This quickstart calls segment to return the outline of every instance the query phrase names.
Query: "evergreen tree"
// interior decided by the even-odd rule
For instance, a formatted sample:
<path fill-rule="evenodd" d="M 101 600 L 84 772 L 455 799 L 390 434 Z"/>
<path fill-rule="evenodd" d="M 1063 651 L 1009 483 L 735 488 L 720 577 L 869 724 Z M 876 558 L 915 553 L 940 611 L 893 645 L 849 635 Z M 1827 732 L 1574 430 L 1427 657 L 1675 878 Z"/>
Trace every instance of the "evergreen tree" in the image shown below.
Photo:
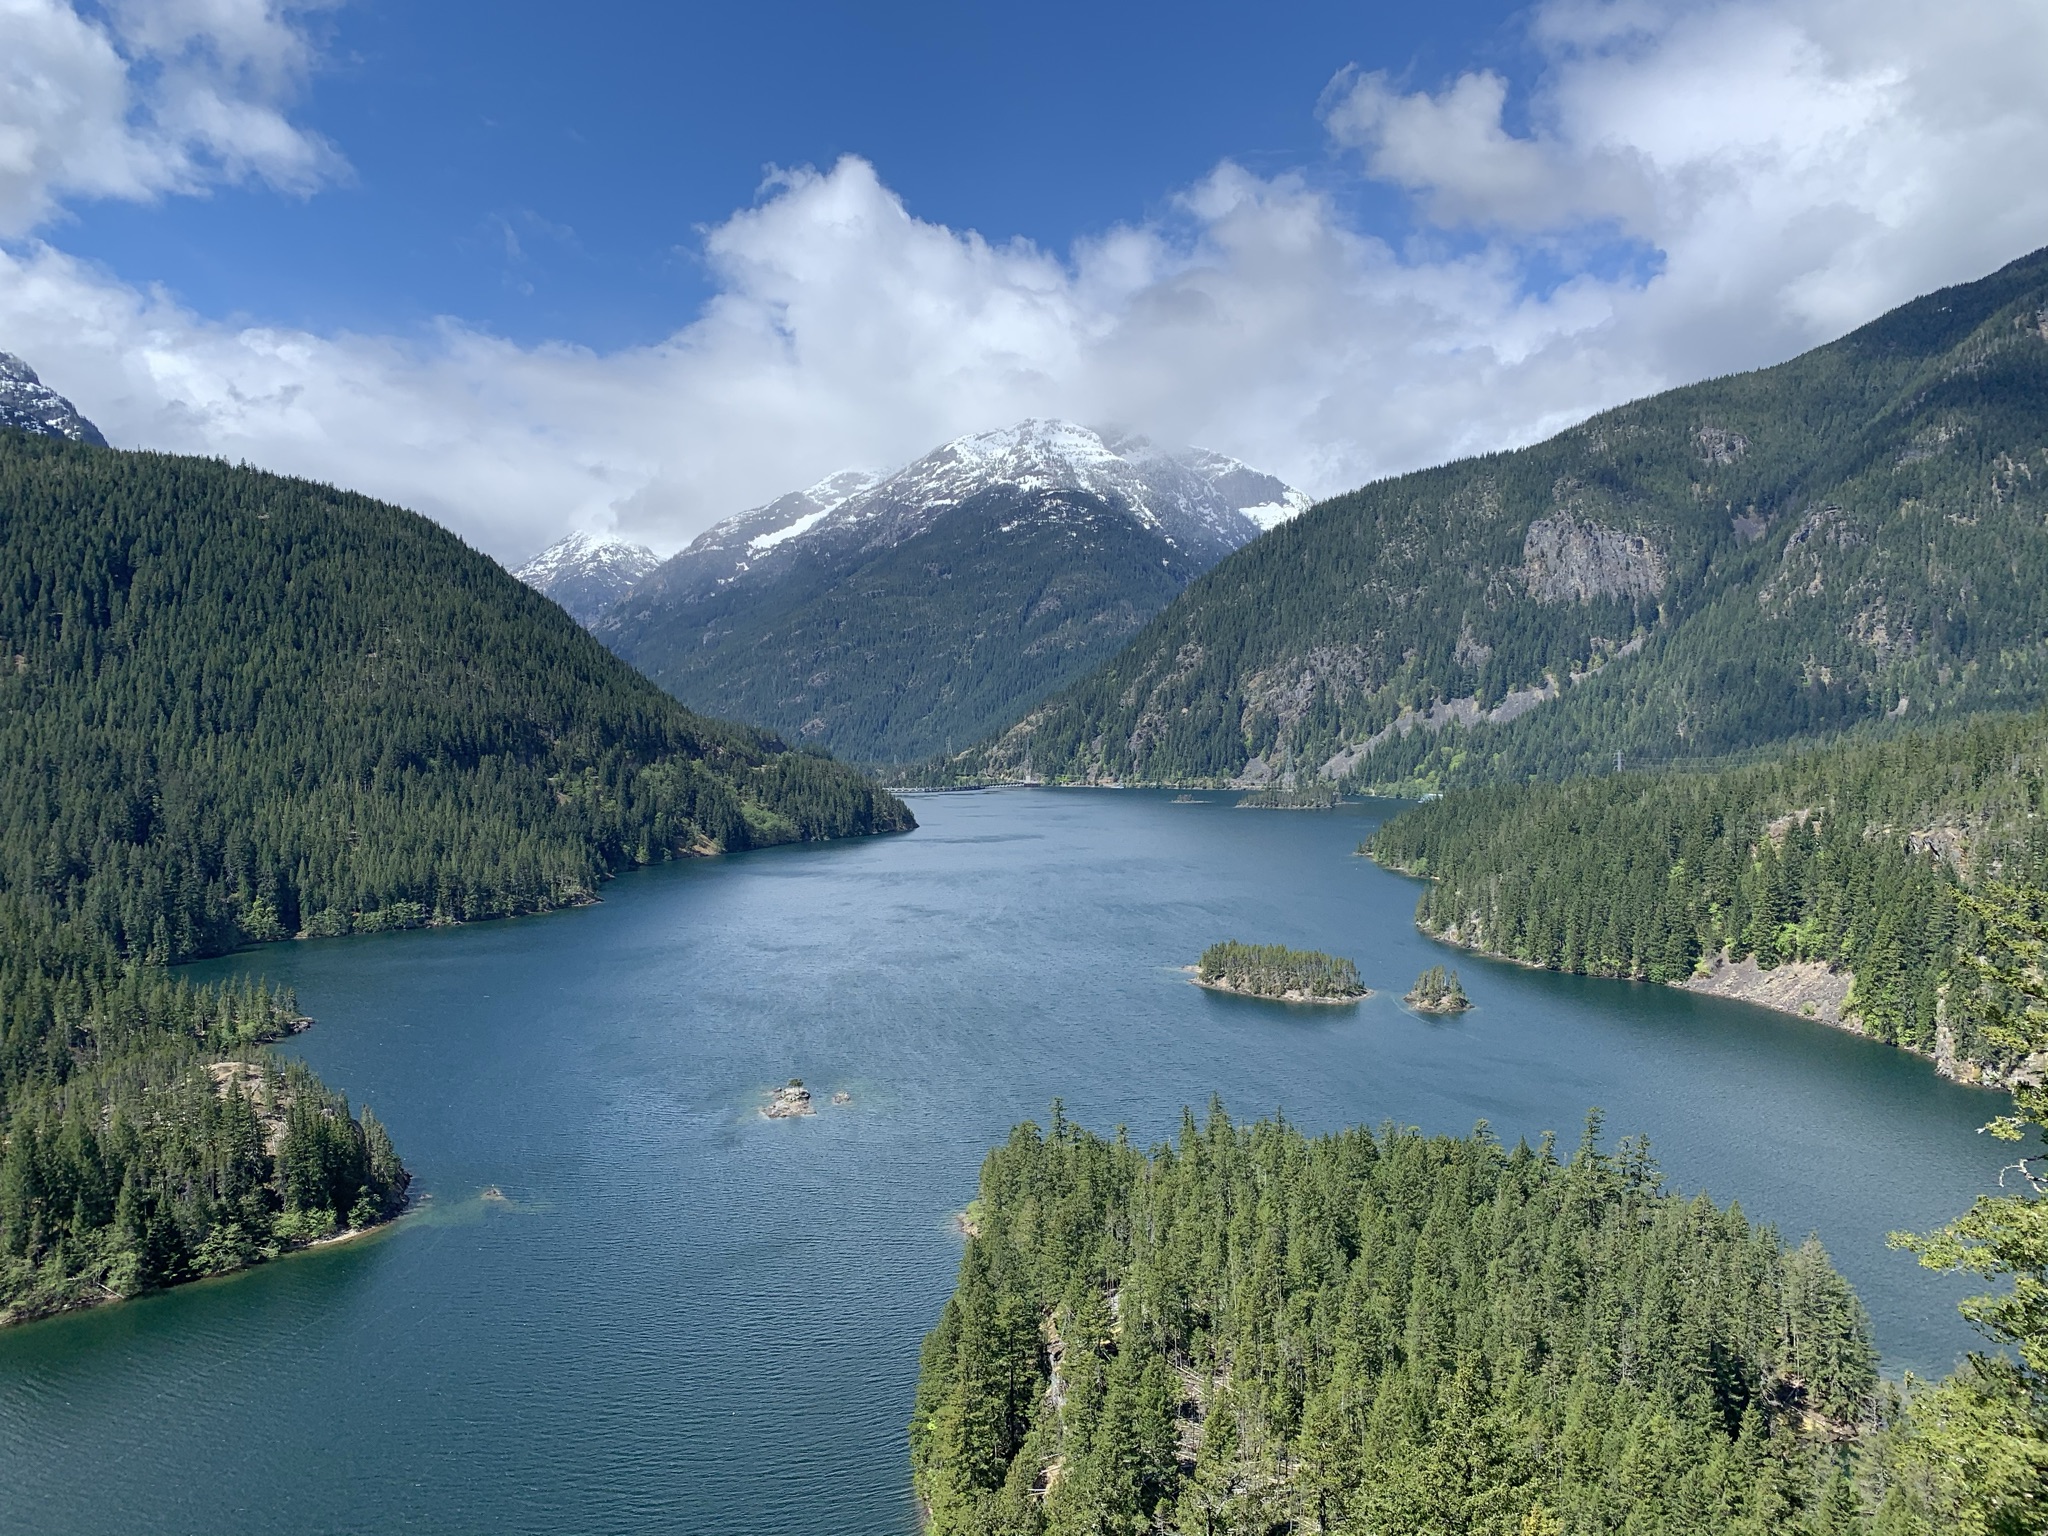
<path fill-rule="evenodd" d="M 1862 1509 L 1843 1500 L 1834 1434 L 1866 1428 L 1879 1393 L 1867 1319 L 1816 1243 L 1790 1250 L 1731 1210 L 1668 1195 L 1641 1139 L 1603 1151 L 1596 1115 L 1569 1163 L 1526 1145 L 1506 1150 L 1482 1127 L 1463 1141 L 1391 1129 L 1309 1139 L 1279 1121 L 1237 1127 L 1218 1108 L 1151 1154 L 1081 1133 L 1056 1110 L 1049 1134 L 1023 1126 L 986 1161 L 959 1284 L 926 1343 L 910 1442 L 915 1483 L 935 1530 L 967 1536 L 990 1532 L 1249 1532 L 1709 1533 L 1823 1530 Z M 990 1325 L 1008 1305 L 1015 1331 Z"/>
<path fill-rule="evenodd" d="M 1986 872 L 2038 889 L 2048 878 L 2048 715 L 1988 717 L 1951 729 L 1801 752 L 1726 771 L 1637 773 L 1459 792 L 1409 808 L 1380 827 L 1362 848 L 1386 866 L 1428 878 L 1416 915 L 1423 930 L 1461 945 L 1550 968 L 1679 984 L 1721 961 L 1817 965 L 1848 974 L 1847 1012 L 1873 1037 L 1931 1056 L 1942 1031 L 1962 1068 L 2009 1072 L 2022 1059 L 1995 1029 L 1997 991 L 1972 964 L 1982 920 L 1954 898 Z"/>
<path fill-rule="evenodd" d="M 2011 1170 L 2022 1190 L 1979 1198 L 1970 1210 L 1933 1234 L 1893 1236 L 1930 1268 L 2010 1281 L 2010 1289 L 1971 1299 L 1962 1310 L 2000 1350 L 1972 1356 L 1963 1368 L 1914 1400 L 1894 1456 L 1901 1472 L 1900 1504 L 1960 1536 L 2009 1536 L 2048 1529 L 2048 1170 L 2048 1154 L 2028 1152 Z M 2048 922 L 2041 919 L 2041 893 L 1996 884 L 1962 901 L 1985 935 L 1977 969 L 1997 999 L 1990 1028 L 1999 1044 L 2023 1058 L 2048 1049 Z M 2014 1089 L 2014 1111 L 1985 1128 L 2015 1144 L 2048 1134 L 2048 1089 L 2023 1079 Z"/>

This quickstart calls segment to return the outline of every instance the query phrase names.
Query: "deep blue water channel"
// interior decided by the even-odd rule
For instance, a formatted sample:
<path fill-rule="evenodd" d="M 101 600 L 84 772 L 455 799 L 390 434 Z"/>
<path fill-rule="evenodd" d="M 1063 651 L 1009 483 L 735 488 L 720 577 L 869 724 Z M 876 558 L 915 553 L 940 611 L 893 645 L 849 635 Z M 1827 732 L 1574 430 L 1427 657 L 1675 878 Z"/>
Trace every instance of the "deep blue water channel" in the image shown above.
<path fill-rule="evenodd" d="M 905 1536 L 914 1529 L 903 1443 L 919 1340 L 950 1290 L 959 1247 L 949 1216 L 971 1197 L 984 1150 L 1060 1095 L 1074 1119 L 1151 1143 L 1218 1094 L 1241 1119 L 1280 1109 L 1308 1130 L 1389 1119 L 1460 1134 L 1484 1116 L 1507 1141 L 1553 1129 L 1569 1147 L 1592 1104 L 1605 1108 L 1610 1137 L 1647 1131 L 1673 1186 L 1730 1200 L 1795 1237 L 1817 1230 L 1871 1308 L 1888 1370 L 1943 1371 L 1973 1338 L 1952 1311 L 1959 1289 L 1883 1246 L 1887 1229 L 1932 1225 L 1994 1181 L 1999 1150 L 1973 1131 L 2002 1101 L 1940 1081 L 1924 1063 L 1825 1027 L 1686 993 L 1459 961 L 1477 1010 L 1448 1022 L 1413 1017 L 1396 1001 L 1421 968 L 1447 957 L 1412 929 L 1416 886 L 1351 855 L 1386 805 L 1313 813 L 1236 811 L 1224 795 L 1185 805 L 1152 793 L 1013 791 L 916 798 L 921 830 L 905 836 L 670 866 L 621 878 L 591 909 L 468 928 L 273 947 L 194 970 L 262 973 L 294 985 L 318 1027 L 292 1043 L 332 1084 L 377 1109 L 416 1173 L 421 1209 L 381 1236 L 134 1302 L 0 1333 L 0 1532 L 658 1532 Z M 1223 936 L 1313 946 L 1353 956 L 1376 995 L 1353 1009 L 1289 1009 L 1203 993 L 1177 969 Z M 790 1075 L 853 1099 L 804 1121 L 767 1122 L 755 1110 Z"/>

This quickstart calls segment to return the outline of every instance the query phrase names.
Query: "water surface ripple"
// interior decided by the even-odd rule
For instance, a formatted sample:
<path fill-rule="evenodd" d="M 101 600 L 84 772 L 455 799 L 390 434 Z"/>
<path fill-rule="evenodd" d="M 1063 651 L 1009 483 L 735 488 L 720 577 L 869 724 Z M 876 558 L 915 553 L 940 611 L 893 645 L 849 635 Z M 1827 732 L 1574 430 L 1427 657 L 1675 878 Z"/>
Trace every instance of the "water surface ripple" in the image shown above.
<path fill-rule="evenodd" d="M 1684 993 L 1459 961 L 1477 1010 L 1446 1022 L 1408 1015 L 1396 999 L 1441 953 L 1412 930 L 1415 886 L 1350 855 L 1385 805 L 1321 813 L 1236 812 L 1225 795 L 1186 805 L 1152 793 L 1016 791 L 918 798 L 918 833 L 670 867 L 622 878 L 593 909 L 469 928 L 276 947 L 195 970 L 264 973 L 294 985 L 319 1027 L 292 1043 L 328 1079 L 385 1118 L 430 1199 L 379 1237 L 129 1304 L 0 1333 L 0 1532 L 647 1532 L 902 1536 L 914 1529 L 903 1448 L 918 1342 L 950 1288 L 959 1247 L 949 1216 L 970 1197 L 985 1148 L 1060 1095 L 1074 1118 L 1153 1142 L 1218 1093 L 1240 1117 L 1280 1110 L 1311 1131 L 1386 1119 L 1459 1133 L 1483 1116 L 1507 1140 L 1555 1129 L 1569 1145 L 1590 1105 L 1604 1107 L 1611 1136 L 1647 1131 L 1673 1185 L 1730 1200 L 1795 1236 L 1817 1230 L 1872 1308 L 1888 1370 L 1941 1371 L 1970 1343 L 1949 1284 L 1882 1246 L 1887 1229 L 1935 1223 L 1993 1180 L 1999 1151 L 1973 1132 L 1998 1101 L 1938 1080 L 1925 1064 L 1827 1028 Z M 1176 969 L 1224 936 L 1318 947 L 1353 956 L 1376 995 L 1355 1009 L 1285 1009 L 1201 992 Z M 853 1099 L 805 1121 L 770 1123 L 754 1112 L 767 1090 L 791 1075 Z"/>

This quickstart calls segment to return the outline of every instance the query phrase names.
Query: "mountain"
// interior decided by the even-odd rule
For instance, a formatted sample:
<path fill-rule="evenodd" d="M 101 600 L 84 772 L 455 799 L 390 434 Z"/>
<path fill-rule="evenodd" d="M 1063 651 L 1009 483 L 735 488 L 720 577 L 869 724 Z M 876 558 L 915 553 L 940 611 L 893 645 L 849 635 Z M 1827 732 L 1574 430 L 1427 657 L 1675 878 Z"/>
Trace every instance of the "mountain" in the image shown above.
<path fill-rule="evenodd" d="M 365 497 L 210 460 L 125 452 L 0 430 L 0 922 L 0 1320 L 236 1267 L 401 1200 L 403 1172 L 383 1135 L 305 1073 L 251 1053 L 295 1022 L 289 998 L 255 987 L 194 988 L 164 967 L 254 942 L 420 927 L 591 902 L 608 876 L 638 863 L 911 827 L 908 810 L 858 773 L 757 731 L 696 716 L 617 660 L 552 603 L 427 519 Z"/>
<path fill-rule="evenodd" d="M 1914 301 L 1837 341 L 1776 367 L 1675 390 L 1606 412 L 1542 444 L 1398 477 L 1325 502 L 1208 571 L 1109 662 L 940 772 L 1136 782 L 1329 780 L 1420 788 L 1565 775 L 1606 764 L 1715 757 L 1888 721 L 1919 724 L 2048 698 L 2048 251 L 1985 278 Z"/>
<path fill-rule="evenodd" d="M 1276 479 L 1214 452 L 1164 449 L 1134 435 L 1051 421 L 1030 421 L 952 441 L 891 476 L 851 470 L 720 523 L 655 572 L 593 627 L 607 644 L 689 705 L 760 720 L 857 760 L 904 761 L 976 739 L 1110 653 L 1203 569 L 1306 507 L 1308 499 Z"/>
<path fill-rule="evenodd" d="M 561 538 L 513 571 L 514 576 L 557 602 L 586 628 L 662 562 L 648 547 L 610 536 L 595 537 L 578 531 Z"/>
<path fill-rule="evenodd" d="M 104 447 L 107 443 L 97 427 L 76 410 L 70 401 L 43 385 L 34 370 L 18 357 L 0 351 L 0 428 L 14 428 L 36 434 Z"/>

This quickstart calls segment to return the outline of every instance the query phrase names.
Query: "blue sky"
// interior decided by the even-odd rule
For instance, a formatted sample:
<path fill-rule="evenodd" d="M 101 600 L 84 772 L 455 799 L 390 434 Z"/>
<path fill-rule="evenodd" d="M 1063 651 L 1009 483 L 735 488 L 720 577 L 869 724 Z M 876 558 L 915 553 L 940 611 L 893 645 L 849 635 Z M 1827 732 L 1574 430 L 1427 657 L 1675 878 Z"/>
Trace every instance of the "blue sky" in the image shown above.
<path fill-rule="evenodd" d="M 395 4 L 395 0 L 0 0 L 0 348 L 23 355 L 121 445 L 216 454 L 361 489 L 416 507 L 511 560 L 578 526 L 674 548 L 713 521 L 849 466 L 891 468 L 954 436 L 1040 415 L 1120 425 L 1234 454 L 1319 496 L 1422 464 L 1539 439 L 1600 408 L 1670 385 L 1781 360 L 1935 287 L 1976 277 L 2048 242 L 2048 5 L 2007 0 L 1532 0 L 1532 4 L 972 6 Z"/>
<path fill-rule="evenodd" d="M 1510 69 L 1528 57 L 1509 5 L 1486 3 L 1257 5 L 1208 0 L 1169 5 L 915 3 L 587 4 L 573 8 L 524 0 L 421 5 L 365 0 L 316 18 L 322 56 L 293 119 L 338 147 L 352 173 L 310 197 L 281 196 L 263 184 L 144 204 L 108 199 L 76 204 L 61 243 L 134 281 L 160 281 L 199 311 L 326 330 L 403 328 L 453 314 L 520 341 L 567 340 L 605 349 L 657 341 L 687 321 L 710 292 L 696 231 L 752 201 L 767 166 L 829 165 L 848 153 L 871 159 L 921 218 L 1061 250 L 1078 236 L 1143 215 L 1226 157 L 1263 172 L 1297 169 L 1339 183 L 1315 108 L 1331 78 L 1353 64 L 1431 86 L 1474 64 Z M 1400 198 L 1348 189 L 1365 220 L 1394 229 L 1404 222 Z"/>

